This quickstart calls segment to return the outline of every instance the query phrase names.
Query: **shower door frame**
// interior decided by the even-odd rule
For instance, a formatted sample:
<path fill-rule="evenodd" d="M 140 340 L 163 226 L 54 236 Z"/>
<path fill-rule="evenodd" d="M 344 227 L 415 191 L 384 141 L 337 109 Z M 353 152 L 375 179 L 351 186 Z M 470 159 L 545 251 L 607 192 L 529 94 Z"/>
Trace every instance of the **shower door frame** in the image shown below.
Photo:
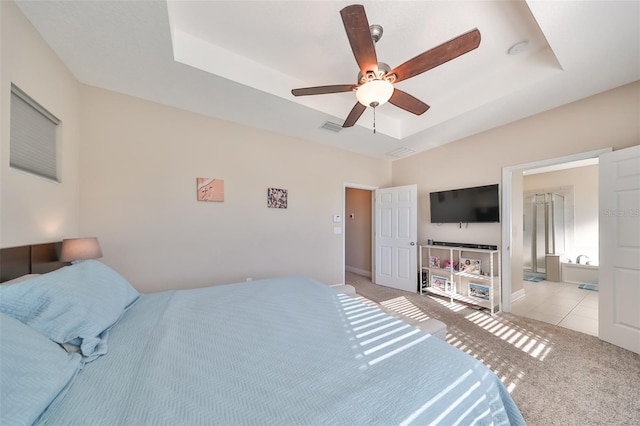
<path fill-rule="evenodd" d="M 530 241 L 531 245 L 527 251 L 523 246 L 523 268 L 526 273 L 544 278 L 546 278 L 547 271 L 546 264 L 546 256 L 549 254 L 559 254 L 558 248 L 562 253 L 566 244 L 566 233 L 565 206 L 567 195 L 559 193 L 564 191 L 546 189 L 542 191 L 531 191 L 523 194 L 523 201 L 530 201 L 525 205 L 531 215 L 529 222 L 527 219 L 526 212 L 523 212 L 523 231 L 525 231 L 528 223 L 531 227 Z M 562 241 L 561 247 L 558 247 L 558 241 L 556 241 L 557 227 L 556 219 L 558 218 L 556 210 L 556 199 L 554 197 L 562 197 L 563 203 L 561 214 L 563 230 Z M 527 267 L 524 256 L 524 252 L 528 252 L 528 258 L 531 264 Z M 525 243 L 527 234 L 523 232 L 523 243 Z M 542 228 L 543 232 L 539 231 Z"/>

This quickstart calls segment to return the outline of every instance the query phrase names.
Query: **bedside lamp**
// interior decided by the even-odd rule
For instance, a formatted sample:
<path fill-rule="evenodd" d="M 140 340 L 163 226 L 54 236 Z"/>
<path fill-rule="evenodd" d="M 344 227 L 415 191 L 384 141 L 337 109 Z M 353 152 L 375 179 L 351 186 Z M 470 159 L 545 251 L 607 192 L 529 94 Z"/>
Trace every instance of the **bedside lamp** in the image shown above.
<path fill-rule="evenodd" d="M 86 238 L 63 239 L 60 257 L 60 262 L 67 262 L 76 263 L 83 260 L 99 258 L 103 256 L 98 240 L 98 239 L 94 237 Z"/>

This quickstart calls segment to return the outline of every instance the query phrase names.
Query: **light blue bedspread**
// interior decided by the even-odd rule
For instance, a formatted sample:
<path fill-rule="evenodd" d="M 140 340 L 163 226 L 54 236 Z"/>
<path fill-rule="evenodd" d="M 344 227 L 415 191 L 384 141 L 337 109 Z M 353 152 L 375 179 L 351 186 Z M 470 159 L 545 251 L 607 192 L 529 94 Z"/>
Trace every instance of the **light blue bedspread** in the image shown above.
<path fill-rule="evenodd" d="M 300 425 L 479 424 L 525 424 L 521 414 L 498 378 L 479 361 L 444 342 L 312 280 L 294 277 L 144 295 L 110 332 L 108 354 L 85 366 L 66 393 L 55 400 L 39 420 L 38 424 L 117 425 L 219 425 L 252 424 Z"/>

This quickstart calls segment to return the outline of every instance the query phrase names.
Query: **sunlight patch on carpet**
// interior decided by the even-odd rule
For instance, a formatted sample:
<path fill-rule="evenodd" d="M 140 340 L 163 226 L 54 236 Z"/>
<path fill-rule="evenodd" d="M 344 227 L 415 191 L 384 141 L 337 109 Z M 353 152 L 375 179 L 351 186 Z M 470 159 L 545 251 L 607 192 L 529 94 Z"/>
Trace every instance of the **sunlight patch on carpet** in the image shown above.
<path fill-rule="evenodd" d="M 498 318 L 482 312 L 475 312 L 465 318 L 474 323 L 488 332 L 498 337 L 536 359 L 543 361 L 552 349 L 549 340 L 533 333 L 502 318 Z"/>
<path fill-rule="evenodd" d="M 453 302 L 450 301 L 443 298 L 432 296 L 427 295 L 428 298 L 434 301 L 438 302 L 438 303 L 454 312 L 458 312 L 463 310 L 468 307 L 467 306 L 459 303 Z"/>
<path fill-rule="evenodd" d="M 380 303 L 384 307 L 388 309 L 420 322 L 428 320 L 430 317 L 403 296 L 401 296 L 396 298 L 387 300 Z"/>

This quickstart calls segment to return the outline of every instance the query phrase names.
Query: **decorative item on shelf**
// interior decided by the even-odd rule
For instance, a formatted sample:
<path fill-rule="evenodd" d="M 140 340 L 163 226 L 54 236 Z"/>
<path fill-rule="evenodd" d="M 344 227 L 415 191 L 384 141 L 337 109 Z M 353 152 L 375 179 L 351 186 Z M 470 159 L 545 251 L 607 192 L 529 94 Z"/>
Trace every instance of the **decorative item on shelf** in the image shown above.
<path fill-rule="evenodd" d="M 60 257 L 60 262 L 67 262 L 76 263 L 85 260 L 99 258 L 103 256 L 97 237 L 88 237 L 86 238 L 63 239 Z"/>
<path fill-rule="evenodd" d="M 431 277 L 431 287 L 435 288 L 442 291 L 449 292 L 451 291 L 451 282 L 446 279 L 445 277 L 433 275 Z"/>
<path fill-rule="evenodd" d="M 440 267 L 440 257 L 438 256 L 429 256 L 429 267 L 431 268 L 435 268 L 439 269 Z"/>
<path fill-rule="evenodd" d="M 490 300 L 490 287 L 481 284 L 473 283 L 469 283 L 469 288 L 468 295 L 474 298 L 484 300 Z"/>
<path fill-rule="evenodd" d="M 445 259 L 443 269 L 450 270 L 456 270 L 457 268 L 457 261 L 453 259 Z"/>
<path fill-rule="evenodd" d="M 480 274 L 481 270 L 481 261 L 477 259 L 465 258 L 460 257 L 460 264 L 459 271 L 462 272 L 474 274 Z"/>

